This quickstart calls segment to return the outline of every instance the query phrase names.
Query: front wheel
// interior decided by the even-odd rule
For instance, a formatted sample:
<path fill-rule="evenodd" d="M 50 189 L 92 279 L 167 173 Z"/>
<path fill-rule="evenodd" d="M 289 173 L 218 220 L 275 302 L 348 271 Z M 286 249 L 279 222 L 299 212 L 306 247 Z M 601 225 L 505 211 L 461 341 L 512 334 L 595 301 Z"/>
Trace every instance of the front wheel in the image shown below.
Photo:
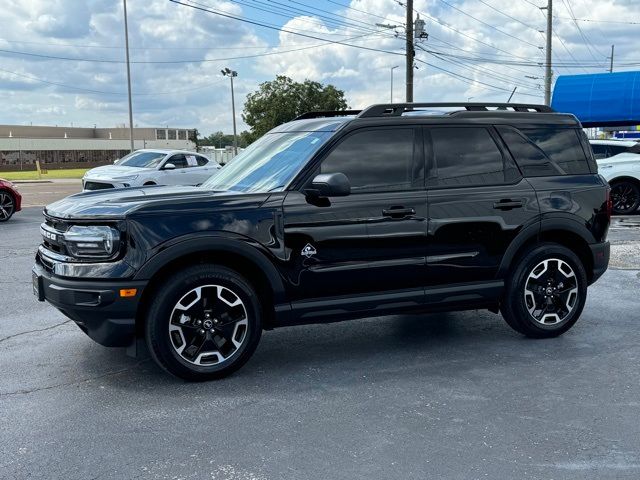
<path fill-rule="evenodd" d="M 610 196 L 611 197 L 613 213 L 618 214 L 630 214 L 635 212 L 640 205 L 640 187 L 636 184 L 630 181 L 623 180 L 612 183 Z"/>
<path fill-rule="evenodd" d="M 188 380 L 198 381 L 222 378 L 237 370 L 250 358 L 258 344 L 262 330 L 260 305 L 255 291 L 243 277 L 231 269 L 213 265 L 197 265 L 185 269 L 170 277 L 154 294 L 155 299 L 148 310 L 145 327 L 147 344 L 154 360 L 169 373 Z"/>
<path fill-rule="evenodd" d="M 501 312 L 507 323 L 516 331 L 532 338 L 546 338 L 558 336 L 570 329 L 578 319 L 585 305 L 587 292 L 587 278 L 584 266 L 578 257 L 570 250 L 558 244 L 547 243 L 536 246 L 523 255 L 509 277 L 504 298 L 501 307 Z"/>
<path fill-rule="evenodd" d="M 0 222 L 4 222 L 9 220 L 15 212 L 15 201 L 12 194 L 8 192 L 4 191 L 0 191 Z"/>

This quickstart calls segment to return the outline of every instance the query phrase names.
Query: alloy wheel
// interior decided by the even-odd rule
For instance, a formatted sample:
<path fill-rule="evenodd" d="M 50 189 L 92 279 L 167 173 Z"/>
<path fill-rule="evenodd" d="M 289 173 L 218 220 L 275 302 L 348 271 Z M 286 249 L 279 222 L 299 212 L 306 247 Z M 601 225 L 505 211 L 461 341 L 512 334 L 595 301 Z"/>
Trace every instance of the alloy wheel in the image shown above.
<path fill-rule="evenodd" d="M 530 315 L 537 323 L 548 326 L 563 322 L 570 314 L 578 302 L 578 282 L 574 271 L 568 263 L 558 258 L 549 258 L 540 262 L 531 270 L 525 284 L 524 297 L 526 307 Z"/>
<path fill-rule="evenodd" d="M 14 201 L 11 195 L 4 192 L 0 192 L 0 221 L 8 220 L 12 216 L 14 212 Z"/>
<path fill-rule="evenodd" d="M 238 352 L 248 337 L 248 322 L 247 309 L 239 296 L 228 288 L 218 285 L 203 285 L 189 291 L 177 302 L 171 314 L 169 325 L 170 341 L 176 353 L 183 359 L 190 363 L 200 366 L 210 366 L 219 364 L 228 360 Z"/>
<path fill-rule="evenodd" d="M 613 209 L 617 212 L 624 213 L 629 213 L 637 207 L 639 202 L 639 191 L 633 184 L 626 182 L 621 182 L 613 185 L 611 191 L 611 197 Z"/>

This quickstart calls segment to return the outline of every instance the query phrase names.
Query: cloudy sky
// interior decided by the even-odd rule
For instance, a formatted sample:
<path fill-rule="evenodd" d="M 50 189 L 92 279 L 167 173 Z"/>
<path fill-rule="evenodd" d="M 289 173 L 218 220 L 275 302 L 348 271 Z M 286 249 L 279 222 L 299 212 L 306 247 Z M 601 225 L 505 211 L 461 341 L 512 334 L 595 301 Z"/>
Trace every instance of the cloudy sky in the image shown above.
<path fill-rule="evenodd" d="M 229 80 L 221 76 L 220 69 L 227 66 L 237 71 L 236 100 L 239 113 L 246 96 L 261 83 L 282 73 L 300 81 L 307 78 L 334 85 L 344 90 L 351 108 L 389 100 L 390 68 L 399 65 L 395 72 L 395 101 L 404 99 L 404 8 L 402 0 L 180 0 L 186 6 L 166 0 L 128 0 L 129 28 L 132 66 L 134 125 L 195 127 L 205 135 L 217 130 L 231 131 Z M 117 0 L 5 0 L 0 18 L 0 96 L 2 103 L 1 124 L 113 126 L 128 122 L 122 2 Z M 416 101 L 481 100 L 505 101 L 517 85 L 514 101 L 542 102 L 542 69 L 545 17 L 537 7 L 545 0 L 415 0 L 414 8 L 424 21 L 429 38 L 418 41 L 414 96 Z M 615 44 L 615 71 L 640 69 L 637 38 L 640 31 L 640 0 L 555 0 L 554 75 L 604 72 L 608 67 L 611 44 Z M 393 30 L 375 24 L 396 25 Z"/>

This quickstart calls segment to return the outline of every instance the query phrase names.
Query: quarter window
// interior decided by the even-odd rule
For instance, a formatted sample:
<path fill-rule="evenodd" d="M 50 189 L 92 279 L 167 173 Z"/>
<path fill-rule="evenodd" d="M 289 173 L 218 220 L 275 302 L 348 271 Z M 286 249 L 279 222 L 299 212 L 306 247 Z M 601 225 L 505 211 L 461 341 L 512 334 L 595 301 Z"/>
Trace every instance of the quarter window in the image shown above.
<path fill-rule="evenodd" d="M 505 164 L 502 153 L 487 129 L 471 127 L 454 127 L 450 128 L 436 128 L 430 129 L 433 158 L 437 177 L 429 183 L 445 186 L 456 186 L 498 184 L 512 181 L 519 176 L 517 169 L 510 165 L 505 170 Z"/>
<path fill-rule="evenodd" d="M 522 133 L 526 136 L 541 149 L 552 162 L 556 166 L 560 169 L 562 174 L 589 174 L 590 170 L 587 158 L 580 142 L 576 129 L 568 129 L 536 128 L 534 129 L 521 129 Z"/>
<path fill-rule="evenodd" d="M 417 166 L 414 160 L 414 138 L 415 134 L 413 128 L 396 128 L 392 129 L 373 129 L 354 133 L 346 138 L 334 148 L 324 160 L 321 166 L 321 173 L 344 173 L 349 179 L 353 192 L 364 191 L 389 191 L 402 190 L 422 186 L 423 170 L 422 161 Z"/>

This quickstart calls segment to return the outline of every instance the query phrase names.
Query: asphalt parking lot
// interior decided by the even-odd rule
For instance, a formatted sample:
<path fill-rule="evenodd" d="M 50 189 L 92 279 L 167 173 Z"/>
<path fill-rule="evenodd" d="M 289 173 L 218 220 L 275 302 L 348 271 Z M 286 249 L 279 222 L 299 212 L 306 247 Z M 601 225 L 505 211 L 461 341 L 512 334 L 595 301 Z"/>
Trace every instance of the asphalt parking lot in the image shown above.
<path fill-rule="evenodd" d="M 40 208 L 27 208 L 0 228 L 0 478 L 92 478 L 331 479 L 520 478 L 543 479 L 640 479 L 640 216 L 615 220 L 611 233 L 613 248 L 612 268 L 591 288 L 583 317 L 571 331 L 556 340 L 528 340 L 511 331 L 499 316 L 485 311 L 417 316 L 395 316 L 342 323 L 291 328 L 266 332 L 253 359 L 233 377 L 217 382 L 190 384 L 165 375 L 149 359 L 128 359 L 122 349 L 106 349 L 92 342 L 71 322 L 47 304 L 37 302 L 31 292 L 30 268 L 39 238 Z M 25 204 L 39 204 L 34 194 Z"/>

